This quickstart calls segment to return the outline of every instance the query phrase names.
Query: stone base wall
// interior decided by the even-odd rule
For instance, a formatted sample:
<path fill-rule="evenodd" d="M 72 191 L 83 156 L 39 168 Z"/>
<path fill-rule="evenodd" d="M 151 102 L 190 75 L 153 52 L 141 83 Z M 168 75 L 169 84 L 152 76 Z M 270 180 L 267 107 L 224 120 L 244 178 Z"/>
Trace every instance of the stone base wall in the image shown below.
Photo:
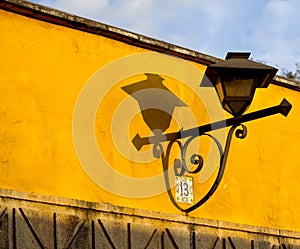
<path fill-rule="evenodd" d="M 68 248 L 72 249 L 103 248 L 137 249 L 146 248 L 160 249 L 171 248 L 223 249 L 227 248 L 272 249 L 278 248 L 285 249 L 300 248 L 300 233 L 267 228 L 242 225 L 225 222 L 188 217 L 184 215 L 173 215 L 113 206 L 108 204 L 91 203 L 60 198 L 43 196 L 6 190 L 0 190 L 0 249 L 25 249 L 46 248 L 57 249 Z"/>

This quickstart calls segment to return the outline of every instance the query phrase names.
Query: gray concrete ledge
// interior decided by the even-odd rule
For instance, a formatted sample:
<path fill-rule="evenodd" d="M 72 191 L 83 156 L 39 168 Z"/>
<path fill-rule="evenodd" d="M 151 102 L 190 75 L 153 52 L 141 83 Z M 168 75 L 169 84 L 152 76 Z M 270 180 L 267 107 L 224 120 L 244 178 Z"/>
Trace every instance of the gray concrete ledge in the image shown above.
<path fill-rule="evenodd" d="M 272 83 L 276 85 L 282 86 L 296 91 L 300 91 L 300 83 L 299 81 L 291 80 L 293 79 L 288 79 L 284 77 L 280 76 L 275 76 L 275 77 Z"/>
<path fill-rule="evenodd" d="M 99 35 L 123 42 L 135 46 L 184 58 L 185 59 L 193 61 L 206 65 L 219 61 L 220 59 L 207 55 L 185 48 L 181 47 L 162 41 L 131 32 L 122 29 L 98 22 L 48 7 L 27 1 L 21 0 L 0 0 L 0 9 L 2 9 L 43 21 L 90 33 Z"/>
<path fill-rule="evenodd" d="M 120 215 L 128 217 L 133 217 L 171 223 L 179 223 L 187 225 L 193 225 L 229 231 L 234 231 L 270 236 L 283 237 L 296 239 L 300 239 L 300 232 L 294 231 L 283 230 L 272 228 L 262 227 L 215 220 L 201 218 L 197 218 L 192 216 L 188 216 L 184 214 L 180 215 L 161 213 L 151 211 L 111 205 L 112 204 L 89 202 L 80 200 L 76 200 L 58 197 L 48 196 L 32 193 L 25 193 L 12 190 L 0 189 L 0 203 L 7 203 L 7 201 L 13 201 L 37 204 L 45 204 L 47 205 L 67 208 L 78 209 L 94 212 L 98 212 L 117 215 Z"/>

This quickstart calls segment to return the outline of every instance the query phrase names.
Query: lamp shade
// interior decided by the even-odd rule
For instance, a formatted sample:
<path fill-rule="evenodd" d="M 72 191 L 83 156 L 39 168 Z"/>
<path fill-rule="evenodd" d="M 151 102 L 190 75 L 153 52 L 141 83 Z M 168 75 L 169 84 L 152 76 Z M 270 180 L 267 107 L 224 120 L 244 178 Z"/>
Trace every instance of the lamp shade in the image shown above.
<path fill-rule="evenodd" d="M 238 116 L 244 113 L 251 103 L 255 92 L 256 88 L 261 87 L 267 87 L 277 72 L 277 69 L 267 65 L 249 60 L 250 53 L 239 53 L 231 52 L 227 54 L 225 61 L 219 62 L 208 66 L 204 77 L 201 86 L 214 86 L 224 109 L 234 116 Z"/>

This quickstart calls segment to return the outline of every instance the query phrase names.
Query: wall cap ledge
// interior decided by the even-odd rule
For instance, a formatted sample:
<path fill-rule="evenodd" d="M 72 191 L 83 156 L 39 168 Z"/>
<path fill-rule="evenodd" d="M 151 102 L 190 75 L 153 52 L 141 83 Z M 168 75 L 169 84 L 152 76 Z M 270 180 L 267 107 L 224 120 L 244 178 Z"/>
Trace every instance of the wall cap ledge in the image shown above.
<path fill-rule="evenodd" d="M 183 213 L 181 215 L 175 214 L 163 213 L 146 210 L 116 206 L 111 204 L 105 203 L 87 202 L 89 201 L 77 200 L 53 196 L 48 196 L 40 194 L 20 192 L 14 190 L 0 189 L 0 203 L 6 203 L 10 200 L 50 205 L 56 206 L 76 208 L 93 211 L 104 213 L 114 214 L 133 217 L 144 218 L 168 222 L 182 223 L 188 225 L 194 225 L 219 229 L 257 234 L 262 235 L 269 235 L 279 237 L 283 237 L 296 239 L 300 239 L 300 232 L 257 226 L 235 223 L 231 222 L 214 220 L 189 216 Z"/>

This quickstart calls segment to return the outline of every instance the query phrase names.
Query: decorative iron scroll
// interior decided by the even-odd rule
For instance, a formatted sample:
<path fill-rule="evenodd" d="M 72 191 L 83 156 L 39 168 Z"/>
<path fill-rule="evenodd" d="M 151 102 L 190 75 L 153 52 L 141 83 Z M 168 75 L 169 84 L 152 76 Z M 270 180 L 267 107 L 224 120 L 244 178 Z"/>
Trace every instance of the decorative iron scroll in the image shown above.
<path fill-rule="evenodd" d="M 232 137 L 234 130 L 237 138 L 244 139 L 247 134 L 247 129 L 245 125 L 241 124 L 235 125 L 230 128 L 226 142 L 224 151 L 221 144 L 213 135 L 205 133 L 200 135 L 199 136 L 207 136 L 211 138 L 213 142 L 217 145 L 219 151 L 220 157 L 220 163 L 217 176 L 212 186 L 206 194 L 199 200 L 195 204 L 188 208 L 184 209 L 177 203 L 175 199 L 170 186 L 168 168 L 169 170 L 170 154 L 171 150 L 174 144 L 178 145 L 180 149 L 181 159 L 175 159 L 174 164 L 174 169 L 175 175 L 180 176 L 187 174 L 195 174 L 200 172 L 203 167 L 204 162 L 202 156 L 197 154 L 193 154 L 190 158 L 190 163 L 195 165 L 194 170 L 190 170 L 187 166 L 187 162 L 186 153 L 188 147 L 193 140 L 198 137 L 198 136 L 192 136 L 183 144 L 178 140 L 169 141 L 166 151 L 164 153 L 163 147 L 160 143 L 154 144 L 153 149 L 153 153 L 155 157 L 160 157 L 162 161 L 163 168 L 166 187 L 167 189 L 168 195 L 171 201 L 176 208 L 183 212 L 188 213 L 194 210 L 203 204 L 211 197 L 218 187 L 220 183 L 224 173 L 228 154 Z M 241 129 L 237 129 L 240 125 Z"/>

